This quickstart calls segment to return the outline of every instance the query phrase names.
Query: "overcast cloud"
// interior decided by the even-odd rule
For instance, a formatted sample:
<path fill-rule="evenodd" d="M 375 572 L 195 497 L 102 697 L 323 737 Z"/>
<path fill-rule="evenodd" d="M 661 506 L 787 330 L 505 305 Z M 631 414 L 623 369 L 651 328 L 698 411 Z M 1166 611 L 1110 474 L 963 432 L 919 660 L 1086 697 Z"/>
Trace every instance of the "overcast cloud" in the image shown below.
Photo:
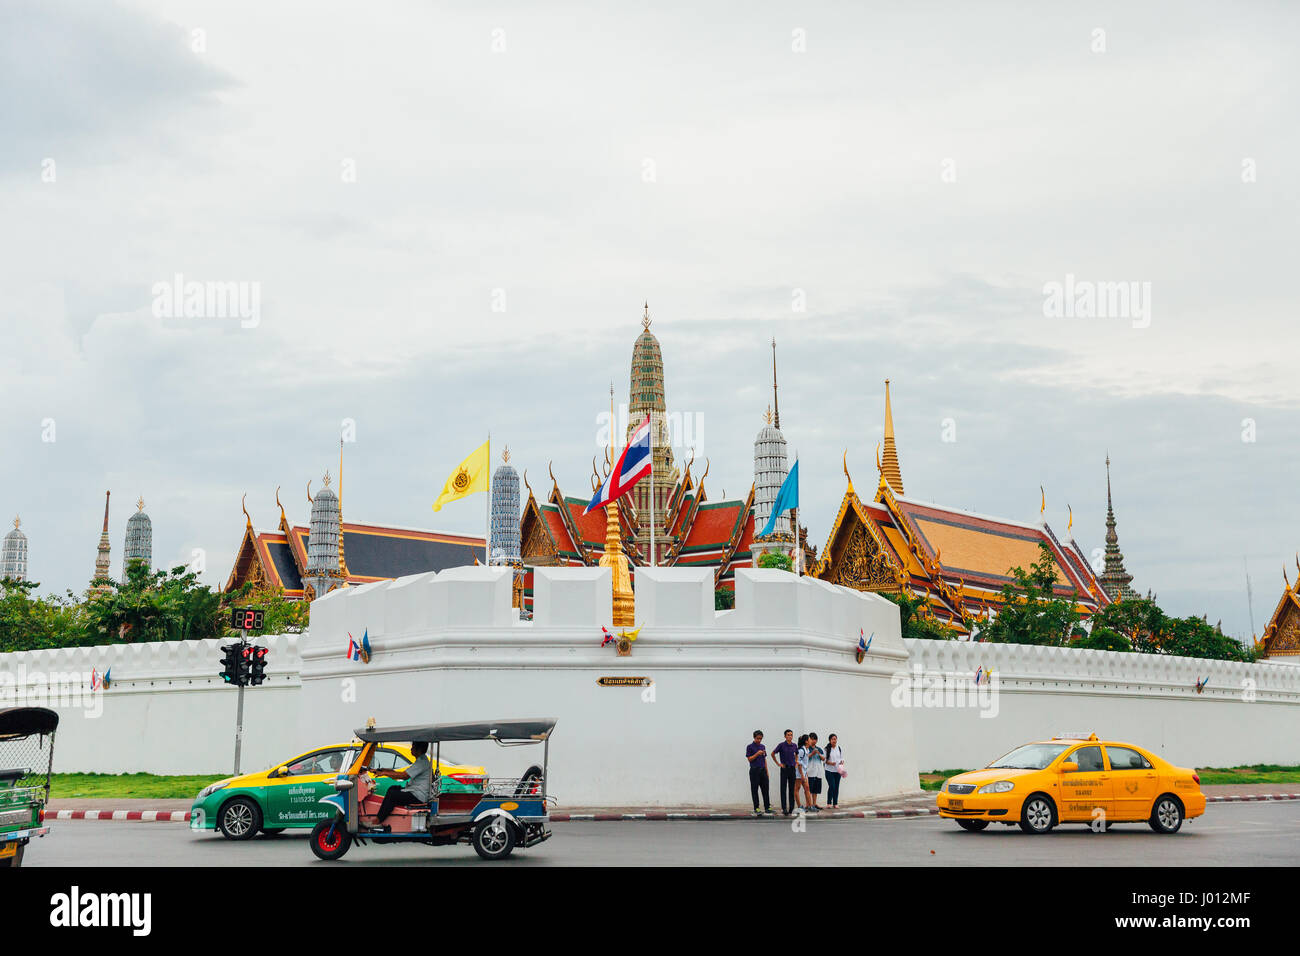
<path fill-rule="evenodd" d="M 0 9 L 0 382 L 0 512 L 21 514 L 31 541 L 31 575 L 49 590 L 84 589 L 93 565 L 105 489 L 113 489 L 114 574 L 132 501 L 143 494 L 154 523 L 156 564 L 186 563 L 201 548 L 210 584 L 224 584 L 242 529 L 241 494 L 259 526 L 274 525 L 276 485 L 293 521 L 306 522 L 305 484 L 336 468 L 341 420 L 357 422 L 346 460 L 344 504 L 348 519 L 480 533 L 480 505 L 428 509 L 449 468 L 490 429 L 543 496 L 550 460 L 566 492 L 583 495 L 610 381 L 625 401 L 631 348 L 648 298 L 666 363 L 669 409 L 700 416 L 710 495 L 744 495 L 752 479 L 752 442 L 769 399 L 770 337 L 779 340 L 782 427 L 803 461 L 803 518 L 820 547 L 844 492 L 843 451 L 860 489 L 873 487 L 884 378 L 892 379 L 901 464 L 909 495 L 1017 520 L 1036 520 L 1041 484 L 1059 534 L 1069 505 L 1086 552 L 1103 545 L 1106 453 L 1111 453 L 1121 542 L 1136 585 L 1176 613 L 1205 613 L 1239 635 L 1250 631 L 1244 562 L 1253 576 L 1255 629 L 1262 629 L 1300 544 L 1295 309 L 1298 13 L 1291 4 L 995 5 L 927 4 L 497 4 L 128 2 L 10 1 Z M 175 277 L 257 284 L 261 312 L 253 325 L 155 317 L 153 288 Z M 1150 283 L 1147 316 L 1045 318 L 1044 285 L 1075 280 Z"/>

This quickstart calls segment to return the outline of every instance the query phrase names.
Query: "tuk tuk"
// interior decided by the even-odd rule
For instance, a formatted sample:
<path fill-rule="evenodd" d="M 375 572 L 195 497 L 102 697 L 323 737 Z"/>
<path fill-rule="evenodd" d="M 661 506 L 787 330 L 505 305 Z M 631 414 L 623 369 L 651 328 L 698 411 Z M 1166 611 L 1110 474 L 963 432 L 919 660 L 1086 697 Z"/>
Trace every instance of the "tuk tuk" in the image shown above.
<path fill-rule="evenodd" d="M 52 710 L 38 707 L 18 707 L 0 710 L 0 867 L 21 867 L 26 846 L 33 837 L 43 837 L 50 829 L 44 825 L 44 810 L 49 798 L 54 736 L 59 720 L 58 714 Z"/>
<path fill-rule="evenodd" d="M 321 860 L 338 860 L 353 845 L 415 843 L 436 846 L 470 843 L 483 860 L 504 860 L 516 848 L 532 847 L 552 837 L 547 823 L 549 739 L 556 722 L 555 718 L 377 728 L 369 726 L 354 731 L 361 745 L 334 783 L 337 792 L 319 800 L 334 807 L 335 815 L 317 823 L 310 836 L 311 851 Z M 439 768 L 442 742 L 491 740 L 501 747 L 542 744 L 542 766 L 533 765 L 519 777 L 484 777 L 480 791 L 441 793 Z M 377 820 L 382 799 L 374 792 L 375 778 L 370 773 L 371 761 L 380 743 L 425 742 L 435 749 L 429 803 L 395 806 L 384 822 Z"/>

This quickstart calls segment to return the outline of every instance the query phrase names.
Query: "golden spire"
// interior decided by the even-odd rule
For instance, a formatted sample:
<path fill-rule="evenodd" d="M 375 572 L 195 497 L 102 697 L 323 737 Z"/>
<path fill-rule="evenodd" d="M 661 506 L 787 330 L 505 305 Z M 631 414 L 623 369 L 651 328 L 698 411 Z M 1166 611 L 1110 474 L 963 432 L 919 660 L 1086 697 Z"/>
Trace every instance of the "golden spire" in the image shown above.
<path fill-rule="evenodd" d="M 766 424 L 772 424 L 773 418 L 771 406 L 766 409 L 764 416 L 764 420 Z"/>
<path fill-rule="evenodd" d="M 646 300 L 644 308 L 644 313 L 642 321 L 643 327 L 647 332 L 651 323 L 648 308 L 648 300 Z"/>
<path fill-rule="evenodd" d="M 777 390 L 776 344 L 774 336 L 771 341 L 773 356 L 773 394 L 774 400 L 773 405 L 774 411 L 774 423 L 776 428 L 780 429 L 779 410 L 779 404 Z"/>
<path fill-rule="evenodd" d="M 20 517 L 16 515 L 13 521 L 13 527 L 16 529 L 20 528 L 21 524 Z"/>
<path fill-rule="evenodd" d="M 612 624 L 617 627 L 632 626 L 635 622 L 634 597 L 631 584 L 628 560 L 621 550 L 621 532 L 618 503 L 615 499 L 606 506 L 607 522 L 605 550 L 598 562 L 598 566 L 611 568 L 612 590 Z M 608 463 L 611 469 L 614 464 L 614 432 L 613 401 L 614 387 L 611 381 L 610 389 L 611 427 Z M 645 324 L 648 329 L 648 303 Z"/>
<path fill-rule="evenodd" d="M 891 381 L 887 379 L 885 383 L 885 410 L 883 452 L 883 457 L 880 468 L 881 486 L 888 485 L 896 495 L 904 495 L 904 489 L 897 454 L 889 386 Z"/>
<path fill-rule="evenodd" d="M 137 507 L 138 511 L 143 511 L 145 502 L 142 496 L 140 496 L 137 501 Z"/>
<path fill-rule="evenodd" d="M 502 462 L 508 464 L 510 457 L 510 452 L 507 444 L 504 448 L 502 455 Z"/>
<path fill-rule="evenodd" d="M 323 483 L 326 488 L 328 488 L 331 482 L 330 474 L 327 469 L 323 477 Z"/>

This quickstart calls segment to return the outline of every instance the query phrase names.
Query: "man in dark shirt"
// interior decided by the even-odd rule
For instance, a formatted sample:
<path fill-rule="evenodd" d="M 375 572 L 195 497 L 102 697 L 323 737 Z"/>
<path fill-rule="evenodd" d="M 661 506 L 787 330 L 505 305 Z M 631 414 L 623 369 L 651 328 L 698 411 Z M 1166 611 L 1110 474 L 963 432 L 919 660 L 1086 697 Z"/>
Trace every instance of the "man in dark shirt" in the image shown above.
<path fill-rule="evenodd" d="M 763 813 L 771 814 L 768 770 L 766 766 L 766 749 L 763 744 L 763 731 L 755 730 L 753 734 L 753 741 L 746 749 L 746 758 L 749 765 L 749 774 L 751 794 L 755 816 L 761 815 L 759 808 L 759 795 L 761 790 L 763 802 Z"/>
<path fill-rule="evenodd" d="M 798 762 L 798 749 L 793 739 L 793 731 L 788 729 L 784 733 L 784 741 L 773 750 L 772 757 L 780 769 L 780 792 L 783 815 L 790 816 L 796 808 L 795 787 Z"/>

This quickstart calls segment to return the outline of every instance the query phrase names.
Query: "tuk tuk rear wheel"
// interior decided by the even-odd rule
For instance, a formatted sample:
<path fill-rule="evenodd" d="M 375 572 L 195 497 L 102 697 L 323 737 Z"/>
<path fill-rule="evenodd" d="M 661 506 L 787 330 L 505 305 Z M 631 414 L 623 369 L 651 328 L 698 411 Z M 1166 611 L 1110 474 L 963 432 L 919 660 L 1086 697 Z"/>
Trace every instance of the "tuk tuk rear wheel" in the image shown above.
<path fill-rule="evenodd" d="M 352 839 L 342 819 L 322 820 L 316 824 L 311 833 L 309 840 L 313 852 L 319 859 L 330 861 L 340 859 L 349 849 Z"/>
<path fill-rule="evenodd" d="M 479 822 L 475 827 L 472 840 L 474 848 L 480 857 L 486 860 L 499 860 L 508 857 L 514 848 L 516 841 L 515 827 L 507 820 L 499 816 L 493 815 Z"/>

